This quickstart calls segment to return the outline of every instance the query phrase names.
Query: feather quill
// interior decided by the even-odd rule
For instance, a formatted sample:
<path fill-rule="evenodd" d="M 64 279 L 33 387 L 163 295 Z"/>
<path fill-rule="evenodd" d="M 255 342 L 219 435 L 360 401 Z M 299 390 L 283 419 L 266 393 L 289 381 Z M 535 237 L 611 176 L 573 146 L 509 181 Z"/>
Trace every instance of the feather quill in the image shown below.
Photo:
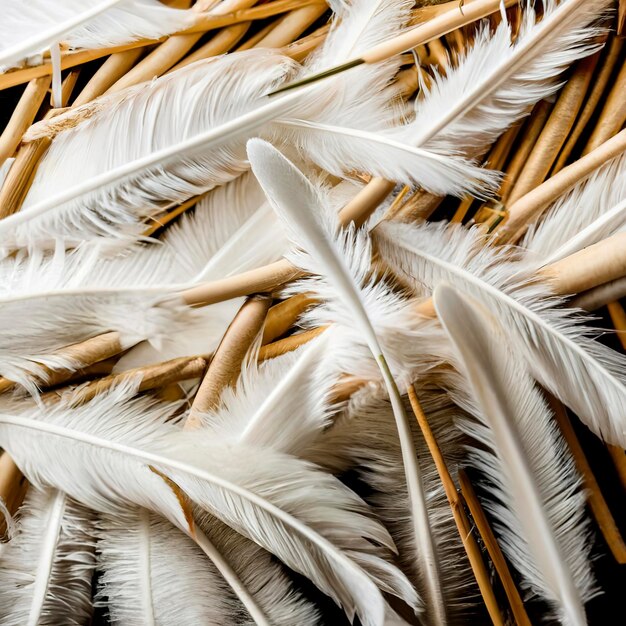
<path fill-rule="evenodd" d="M 193 528 L 173 491 L 148 465 L 171 479 L 196 504 L 274 554 L 290 568 L 307 576 L 350 615 L 358 615 L 365 625 L 382 624 L 386 606 L 378 587 L 390 591 L 403 582 L 400 573 L 378 556 L 374 545 L 394 546 L 382 525 L 371 519 L 363 502 L 334 478 L 293 457 L 250 446 L 226 446 L 215 438 L 201 437 L 201 431 L 183 432 L 169 422 L 176 405 L 163 405 L 144 397 L 128 401 L 129 387 L 123 385 L 79 408 L 52 407 L 34 419 L 27 414 L 3 413 L 0 417 L 0 442 L 33 484 L 50 484 L 65 490 L 69 495 L 97 510 L 114 514 L 134 503 L 160 513 L 193 537 Z"/>
<path fill-rule="evenodd" d="M 315 189 L 296 167 L 272 146 L 260 140 L 251 140 L 248 145 L 248 152 L 253 171 L 286 229 L 293 244 L 306 251 L 317 263 L 317 272 L 334 286 L 364 337 L 379 367 L 391 399 L 402 448 L 406 479 L 408 487 L 415 541 L 420 548 L 420 564 L 423 569 L 425 578 L 425 603 L 435 623 L 445 623 L 445 609 L 442 603 L 440 585 L 419 467 L 410 439 L 410 429 L 398 390 L 353 278 L 316 215 L 319 210 L 320 198 Z M 296 253 L 293 259 L 298 266 L 298 257 Z"/>
<path fill-rule="evenodd" d="M 482 412 L 481 424 L 466 424 L 466 430 L 485 447 L 474 451 L 474 461 L 486 474 L 493 487 L 493 509 L 497 510 L 504 549 L 534 592 L 549 600 L 563 624 L 581 626 L 587 624 L 583 605 L 593 594 L 589 555 L 588 529 L 584 520 L 584 496 L 580 489 L 580 478 L 545 404 L 529 375 L 520 371 L 519 364 L 509 351 L 497 323 L 487 312 L 445 285 L 439 285 L 435 291 L 434 298 L 436 310 L 458 354 L 474 395 Z"/>
<path fill-rule="evenodd" d="M 0 621 L 7 626 L 51 626 L 61 623 L 73 626 L 81 626 L 89 620 L 92 612 L 91 585 L 96 562 L 93 513 L 66 496 L 63 492 L 48 488 L 41 490 L 31 488 L 19 512 L 19 531 L 12 538 L 0 557 Z"/>
<path fill-rule="evenodd" d="M 62 41 L 72 48 L 99 48 L 127 43 L 140 39 L 156 39 L 193 25 L 194 13 L 170 8 L 155 0 L 57 0 L 52 4 L 43 0 L 30 0 L 26 2 L 14 2 L 10 0 L 2 0 L 0 7 L 3 19 L 0 29 L 0 72 L 13 67 L 41 53 L 54 44 Z"/>
<path fill-rule="evenodd" d="M 626 381 L 624 375 L 625 357 L 590 338 L 578 312 L 561 305 L 564 299 L 553 296 L 549 284 L 543 284 L 535 278 L 533 264 L 513 259 L 507 250 L 485 246 L 485 236 L 477 231 L 441 224 L 405 225 L 386 222 L 375 230 L 378 252 L 390 268 L 407 280 L 418 296 L 428 296 L 440 282 L 446 282 L 471 295 L 497 314 L 509 330 L 509 339 L 516 350 L 523 354 L 534 377 L 575 412 L 593 432 L 609 442 L 626 446 L 626 423 L 621 407 L 626 406 Z"/>

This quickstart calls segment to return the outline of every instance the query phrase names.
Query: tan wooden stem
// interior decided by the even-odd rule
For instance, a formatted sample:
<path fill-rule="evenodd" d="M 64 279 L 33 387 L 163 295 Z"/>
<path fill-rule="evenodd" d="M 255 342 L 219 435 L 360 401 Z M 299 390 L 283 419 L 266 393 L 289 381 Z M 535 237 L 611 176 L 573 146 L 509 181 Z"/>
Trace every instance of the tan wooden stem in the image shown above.
<path fill-rule="evenodd" d="M 51 82 L 51 76 L 44 76 L 33 80 L 29 82 L 11 116 L 11 117 L 0 138 L 0 165 L 8 158 L 13 155 L 19 144 L 22 136 L 26 130 L 32 123 L 44 99 Z"/>
<path fill-rule="evenodd" d="M 577 66 L 570 79 L 562 90 L 555 106 L 547 122 L 541 132 L 519 176 L 510 193 L 508 200 L 512 204 L 543 182 L 547 177 L 553 165 L 573 126 L 585 96 L 599 58 L 599 52 L 578 62 Z"/>
<path fill-rule="evenodd" d="M 602 493 L 564 408 L 562 404 L 549 396 L 550 403 L 555 415 L 556 420 L 567 443 L 584 482 L 587 500 L 593 515 L 608 546 L 617 562 L 621 564 L 626 563 L 626 546 L 611 512 Z"/>
<path fill-rule="evenodd" d="M 626 130 L 619 133 L 591 152 L 563 169 L 554 176 L 519 199 L 508 207 L 509 217 L 499 228 L 495 236 L 498 243 L 506 243 L 518 241 L 525 232 L 529 224 L 537 220 L 545 209 L 561 195 L 589 176 L 595 170 L 608 161 L 626 151 Z"/>
<path fill-rule="evenodd" d="M 626 0 L 619 0 L 619 5 L 617 23 L 617 32 L 618 36 L 623 37 L 626 35 Z"/>
<path fill-rule="evenodd" d="M 484 563 L 480 549 L 472 532 L 471 526 L 455 484 L 449 471 L 442 453 L 421 406 L 413 386 L 409 386 L 408 395 L 413 412 L 418 423 L 442 483 L 456 525 L 470 564 L 489 614 L 494 625 L 498 626 L 504 623 L 490 580 L 488 571 Z"/>
<path fill-rule="evenodd" d="M 258 359 L 260 361 L 274 358 L 295 350 L 321 334 L 326 330 L 327 326 L 320 326 L 279 340 L 262 346 L 259 352 Z"/>
<path fill-rule="evenodd" d="M 304 293 L 293 296 L 274 306 L 269 310 L 263 331 L 262 341 L 262 345 L 268 344 L 284 334 L 295 322 L 302 313 L 316 302 L 315 298 L 308 294 Z"/>
<path fill-rule="evenodd" d="M 245 302 L 227 329 L 213 357 L 196 395 L 184 426 L 185 430 L 197 428 L 202 424 L 202 414 L 209 412 L 217 407 L 222 393 L 226 387 L 234 385 L 239 377 L 242 365 L 262 330 L 268 312 L 271 304 L 271 298 L 264 296 L 254 296 Z"/>
<path fill-rule="evenodd" d="M 467 474 L 461 469 L 459 476 L 462 493 L 487 550 L 497 572 L 508 600 L 512 612 L 518 626 L 532 626 L 519 593 L 493 531 L 472 486 Z"/>

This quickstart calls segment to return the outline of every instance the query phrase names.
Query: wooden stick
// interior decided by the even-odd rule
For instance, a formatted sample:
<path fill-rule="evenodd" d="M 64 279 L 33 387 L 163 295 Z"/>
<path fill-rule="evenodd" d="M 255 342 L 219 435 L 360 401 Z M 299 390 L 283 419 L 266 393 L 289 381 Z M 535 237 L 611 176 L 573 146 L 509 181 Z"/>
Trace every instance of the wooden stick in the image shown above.
<path fill-rule="evenodd" d="M 184 427 L 186 429 L 195 429 L 202 425 L 202 415 L 218 407 L 221 395 L 225 388 L 234 385 L 239 377 L 242 365 L 262 330 L 268 312 L 271 304 L 271 298 L 264 296 L 253 296 L 245 302 L 227 329 L 213 357 L 196 395 Z"/>
<path fill-rule="evenodd" d="M 619 0 L 619 5 L 617 23 L 617 32 L 618 36 L 623 37 L 626 35 L 626 0 Z"/>
<path fill-rule="evenodd" d="M 50 86 L 51 80 L 49 75 L 34 79 L 29 82 L 11 116 L 11 117 L 0 138 L 0 166 L 8 158 L 13 155 L 19 144 L 22 136 L 26 130 L 33 122 Z"/>
<path fill-rule="evenodd" d="M 611 512 L 602 493 L 564 408 L 562 404 L 552 397 L 548 396 L 556 420 L 567 443 L 584 482 L 587 500 L 595 520 L 611 552 L 618 563 L 622 564 L 626 563 L 626 546 Z"/>
<path fill-rule="evenodd" d="M 555 174 L 565 166 L 581 136 L 585 131 L 602 98 L 614 68 L 620 56 L 624 41 L 616 37 L 612 37 L 605 48 L 605 52 L 591 86 L 591 90 L 585 102 L 574 127 L 569 136 L 555 164 L 551 176 Z"/>
<path fill-rule="evenodd" d="M 621 447 L 609 444 L 606 445 L 607 449 L 610 455 L 619 478 L 622 488 L 626 491 L 626 453 Z"/>
<path fill-rule="evenodd" d="M 598 61 L 600 52 L 579 61 L 571 77 L 562 90 L 555 106 L 521 171 L 508 197 L 508 202 L 513 203 L 543 182 L 547 177 L 573 126 L 586 94 Z"/>
<path fill-rule="evenodd" d="M 291 335 L 283 339 L 262 346 L 259 352 L 258 360 L 261 361 L 274 358 L 295 350 L 304 345 L 321 334 L 326 330 L 327 326 L 321 326 L 297 334 Z"/>
<path fill-rule="evenodd" d="M 284 334 L 295 322 L 300 315 L 308 308 L 316 303 L 316 299 L 309 294 L 303 293 L 291 297 L 274 306 L 269 310 L 263 331 L 262 341 L 262 345 L 268 344 Z"/>
<path fill-rule="evenodd" d="M 299 62 L 303 61 L 310 53 L 323 43 L 329 31 L 329 25 L 324 25 L 305 37 L 302 38 L 295 42 L 283 47 L 281 51 L 284 54 Z"/>
<path fill-rule="evenodd" d="M 626 296 L 626 276 L 605 283 L 584 292 L 570 301 L 570 305 L 574 307 L 578 307 L 588 311 L 594 311 L 610 303 L 621 299 Z"/>
<path fill-rule="evenodd" d="M 626 64 L 622 64 L 621 68 L 614 82 L 590 137 L 583 151 L 583 155 L 587 154 L 599 146 L 621 130 L 626 122 Z"/>
<path fill-rule="evenodd" d="M 537 220 L 546 208 L 561 195 L 569 190 L 594 172 L 597 168 L 626 151 L 626 130 L 619 133 L 591 152 L 563 169 L 554 176 L 519 199 L 508 207 L 509 218 L 497 229 L 495 238 L 498 243 L 512 243 L 517 241 L 523 236 L 529 224 Z"/>
<path fill-rule="evenodd" d="M 465 471 L 459 470 L 459 477 L 461 490 L 484 544 L 497 572 L 508 600 L 512 612 L 518 626 L 532 626 L 517 587 L 512 577 L 507 563 L 480 503 L 476 495 L 472 485 Z"/>
<path fill-rule="evenodd" d="M 499 626 L 504 624 L 501 614 L 480 549 L 472 532 L 471 526 L 455 484 L 447 467 L 445 460 L 417 397 L 414 386 L 410 385 L 408 389 L 408 395 L 413 412 L 418 423 L 442 483 L 459 534 L 488 612 L 494 625 Z"/>
<path fill-rule="evenodd" d="M 151 218 L 151 225 L 144 231 L 143 236 L 150 237 L 156 232 L 173 221 L 190 208 L 194 207 L 195 205 L 207 195 L 208 192 L 203 194 L 195 196 L 171 210 L 164 213 L 158 216 Z"/>

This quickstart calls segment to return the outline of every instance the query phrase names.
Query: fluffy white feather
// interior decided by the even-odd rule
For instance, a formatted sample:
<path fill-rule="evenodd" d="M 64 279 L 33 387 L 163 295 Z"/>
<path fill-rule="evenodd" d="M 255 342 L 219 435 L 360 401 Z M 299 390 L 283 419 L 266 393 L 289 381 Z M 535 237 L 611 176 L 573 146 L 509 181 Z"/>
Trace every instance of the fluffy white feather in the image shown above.
<path fill-rule="evenodd" d="M 488 497 L 497 520 L 504 550 L 534 593 L 548 600 L 556 611 L 561 622 L 573 626 L 584 626 L 587 622 L 583 605 L 593 594 L 593 577 L 591 573 L 589 531 L 585 516 L 585 500 L 573 461 L 543 399 L 529 376 L 509 351 L 502 330 L 488 312 L 444 284 L 435 289 L 434 300 L 438 315 L 456 349 L 480 410 L 481 423 L 467 423 L 465 429 L 483 446 L 473 451 L 473 461 L 487 476 L 491 487 Z"/>
<path fill-rule="evenodd" d="M 19 512 L 19 530 L 3 551 L 0 560 L 0 621 L 8 626 L 51 626 L 62 623 L 71 626 L 81 626 L 90 619 L 92 611 L 91 586 L 96 563 L 94 531 L 94 514 L 56 489 L 47 488 L 40 490 L 31 487 L 25 501 Z"/>
<path fill-rule="evenodd" d="M 576 310 L 559 306 L 564 301 L 552 295 L 549 284 L 543 284 L 534 277 L 534 265 L 513 260 L 509 251 L 486 246 L 484 236 L 478 231 L 440 224 L 424 224 L 419 226 L 383 223 L 375 231 L 378 250 L 385 262 L 409 282 L 419 295 L 429 295 L 439 283 L 446 282 L 471 295 L 493 311 L 508 329 L 511 345 L 524 356 L 533 375 L 541 384 L 574 410 L 592 431 L 607 441 L 622 445 L 626 445 L 626 421 L 621 407 L 626 406 L 626 380 L 624 376 L 625 357 L 590 338 L 590 330 L 581 324 L 584 320 Z"/>
<path fill-rule="evenodd" d="M 609 162 L 597 170 L 587 179 L 557 200 L 538 224 L 531 225 L 521 245 L 535 256 L 539 265 L 546 265 L 561 259 L 589 245 L 596 243 L 620 230 L 626 223 L 626 156 L 621 156 Z"/>
<path fill-rule="evenodd" d="M 0 441 L 33 484 L 53 484 L 92 508 L 114 514 L 134 503 L 161 513 L 186 533 L 194 534 L 187 514 L 172 490 L 148 467 L 154 467 L 173 481 L 196 504 L 274 554 L 290 568 L 305 575 L 342 606 L 349 616 L 358 615 L 365 625 L 383 624 L 386 605 L 378 588 L 391 592 L 404 581 L 399 571 L 378 556 L 381 546 L 394 546 L 388 534 L 379 523 L 371 519 L 364 503 L 332 476 L 290 456 L 246 445 L 227 445 L 213 437 L 202 437 L 202 431 L 182 432 L 170 421 L 177 405 L 162 405 L 146 397 L 128 400 L 129 386 L 121 386 L 83 406 L 68 410 L 62 405 L 54 406 L 34 419 L 27 414 L 1 414 Z"/>
<path fill-rule="evenodd" d="M 446 623 L 445 610 L 442 603 L 441 590 L 418 462 L 410 440 L 410 429 L 400 396 L 379 341 L 360 296 L 359 290 L 332 238 L 324 229 L 323 222 L 317 215 L 323 208 L 323 198 L 298 169 L 271 145 L 257 139 L 248 142 L 248 152 L 253 171 L 265 191 L 270 202 L 279 216 L 294 246 L 306 251 L 308 260 L 312 260 L 316 266 L 314 272 L 320 275 L 334 287 L 346 310 L 352 314 L 354 325 L 358 327 L 379 367 L 391 400 L 402 447 L 403 459 L 412 515 L 413 531 L 420 555 L 420 562 L 425 578 L 424 593 L 426 606 L 435 623 Z M 297 253 L 288 255 L 297 266 L 302 266 L 302 255 Z"/>
<path fill-rule="evenodd" d="M 425 148 L 469 154 L 479 153 L 494 142 L 505 129 L 530 111 L 535 103 L 557 91 L 561 72 L 573 62 L 594 52 L 599 46 L 594 40 L 600 30 L 592 25 L 612 6 L 609 0 L 577 0 L 557 3 L 553 0 L 544 3 L 545 10 L 543 19 L 538 23 L 533 8 L 527 3 L 515 41 L 511 44 L 511 28 L 504 20 L 492 35 L 488 24 L 477 33 L 474 44 L 455 68 L 446 69 L 446 77 L 436 76 L 425 98 L 416 101 L 416 115 L 413 140 Z"/>
<path fill-rule="evenodd" d="M 386 63 L 380 70 L 337 77 L 329 83 L 270 98 L 265 94 L 297 74 L 300 66 L 277 52 L 254 50 L 199 62 L 144 85 L 107 97 L 96 105 L 96 113 L 77 127 L 59 135 L 43 161 L 22 210 L 0 222 L 0 230 L 6 250 L 26 245 L 39 245 L 50 238 L 79 236 L 136 237 L 140 227 L 138 222 L 175 203 L 229 181 L 246 169 L 245 140 L 258 134 L 267 137 L 285 136 L 285 128 L 275 122 L 296 117 L 343 127 L 353 133 L 368 129 L 369 135 L 357 139 L 346 132 L 335 133 L 307 131 L 307 140 L 290 132 L 284 141 L 297 143 L 310 159 L 341 175 L 352 173 L 355 148 L 368 147 L 358 167 L 374 175 L 385 175 L 443 193 L 477 192 L 495 180 L 492 173 L 470 165 L 455 156 L 433 155 L 413 145 L 390 145 L 384 134 L 395 118 L 394 88 L 387 85 L 396 68 Z M 387 7 L 368 23 L 370 37 L 378 30 L 386 15 L 394 25 L 406 17 L 406 2 L 387 1 L 373 4 Z M 350 34 L 338 27 L 330 37 L 334 41 L 362 35 L 362 27 Z M 343 54 L 343 46 L 328 46 L 320 64 L 332 53 Z M 348 11 L 359 12 L 360 3 L 354 3 Z M 84 182 L 73 186 L 78 171 Z"/>
<path fill-rule="evenodd" d="M 62 42 L 73 48 L 99 48 L 127 43 L 140 39 L 157 39 L 163 36 L 191 26 L 194 20 L 192 12 L 170 8 L 155 0 L 57 0 L 53 3 L 42 0 L 29 0 L 25 2 L 1 0 L 0 9 L 3 19 L 0 28 L 0 71 L 13 67 L 43 52 L 54 44 Z"/>

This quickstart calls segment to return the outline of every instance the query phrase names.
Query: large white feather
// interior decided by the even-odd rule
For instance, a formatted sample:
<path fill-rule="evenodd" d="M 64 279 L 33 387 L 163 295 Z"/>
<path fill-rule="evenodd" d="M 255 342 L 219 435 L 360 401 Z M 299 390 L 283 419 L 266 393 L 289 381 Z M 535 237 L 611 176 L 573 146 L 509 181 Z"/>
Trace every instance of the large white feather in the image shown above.
<path fill-rule="evenodd" d="M 484 186 L 495 182 L 494 174 L 471 165 L 456 156 L 432 154 L 412 144 L 391 146 L 384 136 L 396 116 L 395 89 L 387 85 L 395 70 L 395 64 L 337 77 L 328 83 L 269 98 L 266 94 L 298 73 L 299 65 L 275 52 L 254 50 L 199 62 L 147 84 L 107 97 L 96 105 L 95 115 L 77 127 L 59 135 L 43 161 L 22 210 L 0 222 L 0 229 L 6 249 L 37 244 L 56 236 L 71 238 L 79 228 L 82 236 L 137 237 L 140 221 L 175 203 L 229 181 L 246 169 L 245 142 L 250 136 L 281 137 L 288 143 L 296 141 L 307 157 L 340 175 L 352 173 L 355 149 L 367 146 L 358 167 L 374 175 L 384 175 L 442 193 L 482 192 Z M 296 118 L 333 124 L 352 132 L 369 130 L 367 137 L 353 138 L 349 132 L 331 133 L 332 142 L 328 132 L 285 133 L 285 127 L 276 122 Z M 376 20 L 367 23 L 370 38 L 380 29 L 386 15 L 392 25 L 406 19 L 406 1 L 387 0 L 373 4 L 386 10 L 375 12 Z M 362 25 L 351 34 L 338 26 L 330 39 L 356 41 L 363 31 Z M 329 45 L 315 66 L 327 64 L 332 52 L 345 55 L 344 46 Z M 78 171 L 84 182 L 73 186 Z M 358 12 L 361 5 L 358 1 L 348 10 Z M 363 0 L 365 6 L 371 5 L 373 0 Z"/>
<path fill-rule="evenodd" d="M 394 545 L 381 524 L 371 519 L 364 503 L 336 479 L 293 457 L 254 447 L 226 445 L 214 437 L 202 437 L 202 431 L 183 432 L 169 421 L 177 405 L 161 405 L 146 397 L 128 400 L 129 386 L 122 386 L 82 407 L 67 410 L 63 405 L 54 406 L 34 420 L 26 414 L 1 414 L 0 442 L 33 484 L 53 484 L 92 508 L 114 514 L 134 503 L 158 512 L 189 534 L 193 531 L 176 495 L 148 466 L 154 467 L 177 483 L 194 503 L 270 551 L 292 569 L 309 577 L 317 586 L 343 606 L 348 615 L 358 615 L 365 625 L 383 623 L 386 606 L 378 588 L 391 592 L 403 581 L 399 571 L 378 556 L 381 547 Z"/>
<path fill-rule="evenodd" d="M 379 253 L 388 265 L 404 277 L 415 289 L 418 295 L 429 295 L 439 283 L 446 282 L 473 296 L 496 314 L 509 330 L 509 341 L 525 358 L 534 377 L 575 412 L 595 434 L 610 442 L 626 446 L 626 420 L 622 409 L 626 404 L 626 380 L 624 376 L 625 357 L 590 338 L 588 329 L 580 323 L 585 320 L 575 310 L 560 306 L 563 300 L 552 295 L 549 284 L 543 284 L 534 277 L 534 265 L 512 260 L 508 251 L 485 245 L 485 237 L 478 231 L 440 224 L 424 224 L 419 226 L 384 223 L 375 230 Z"/>
<path fill-rule="evenodd" d="M 589 245 L 596 243 L 620 230 L 626 223 L 626 155 L 612 160 L 597 170 L 587 179 L 557 200 L 538 224 L 531 224 L 521 245 L 537 258 L 537 264 L 544 265 L 557 261 Z"/>
<path fill-rule="evenodd" d="M 425 578 L 424 593 L 426 606 L 435 623 L 445 623 L 445 609 L 442 604 L 441 591 L 432 537 L 430 531 L 419 467 L 410 438 L 410 429 L 400 396 L 374 329 L 360 296 L 359 290 L 332 238 L 325 230 L 317 213 L 323 210 L 323 198 L 298 169 L 271 145 L 257 139 L 249 141 L 248 152 L 253 171 L 264 189 L 269 200 L 279 216 L 293 244 L 306 252 L 316 265 L 315 271 L 333 286 L 347 311 L 352 314 L 354 324 L 362 334 L 379 367 L 391 399 L 402 448 L 404 465 L 412 515 L 413 531 L 420 554 L 420 562 Z M 297 253 L 288 255 L 297 266 L 301 266 L 302 255 Z"/>
<path fill-rule="evenodd" d="M 534 593 L 550 601 L 562 622 L 571 626 L 584 626 L 587 622 L 583 605 L 594 593 L 589 556 L 590 544 L 584 509 L 585 499 L 573 461 L 543 399 L 529 376 L 509 351 L 501 329 L 487 311 L 443 284 L 435 290 L 434 298 L 436 310 L 458 353 L 473 394 L 482 412 L 480 424 L 466 424 L 466 430 L 484 446 L 473 451 L 474 462 L 490 480 L 489 500 L 498 520 L 503 548 Z"/>
<path fill-rule="evenodd" d="M 1 0 L 0 11 L 3 17 L 0 29 L 0 71 L 12 67 L 44 51 L 55 43 L 64 42 L 72 48 L 99 48 L 127 43 L 140 39 L 156 39 L 191 26 L 194 20 L 194 13 L 170 8 L 155 0 L 56 0 L 52 3 L 45 0 L 29 0 L 25 2 Z"/>
<path fill-rule="evenodd" d="M 3 551 L 0 560 L 0 621 L 7 626 L 51 626 L 62 623 L 71 626 L 82 626 L 90 619 L 92 611 L 91 586 L 96 564 L 94 514 L 56 489 L 36 489 L 31 487 L 24 503 L 20 509 L 18 531 Z"/>

